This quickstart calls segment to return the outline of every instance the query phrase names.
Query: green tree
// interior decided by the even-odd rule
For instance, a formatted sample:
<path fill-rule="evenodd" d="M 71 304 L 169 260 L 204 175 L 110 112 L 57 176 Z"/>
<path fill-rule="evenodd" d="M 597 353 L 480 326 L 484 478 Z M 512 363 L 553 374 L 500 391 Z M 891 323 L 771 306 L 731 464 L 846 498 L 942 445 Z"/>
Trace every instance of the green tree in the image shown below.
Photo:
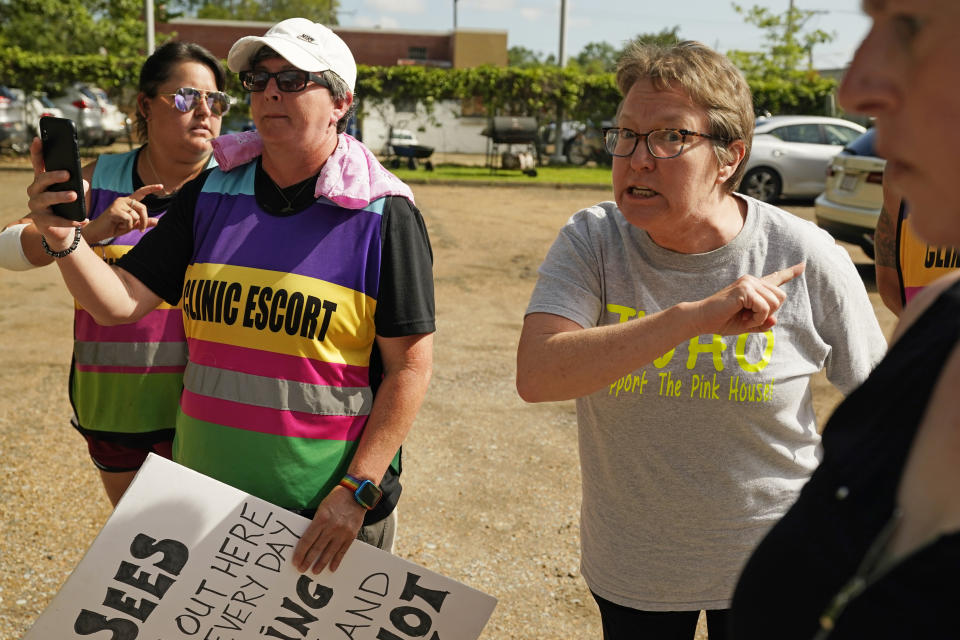
<path fill-rule="evenodd" d="M 585 72 L 590 73 L 601 73 L 614 71 L 621 51 L 613 45 L 607 42 L 591 42 L 586 45 L 570 62 Z"/>
<path fill-rule="evenodd" d="M 74 55 L 108 54 L 123 57 L 141 54 L 145 43 L 145 29 L 142 17 L 142 0 L 0 0 L 0 41 L 3 45 L 29 51 Z"/>
<path fill-rule="evenodd" d="M 624 48 L 619 48 L 608 42 L 590 42 L 575 57 L 570 60 L 570 64 L 587 73 L 607 73 L 616 71 L 617 63 L 626 45 L 632 42 L 639 42 L 664 46 L 671 46 L 680 41 L 679 26 L 675 26 L 671 28 L 665 28 L 656 33 L 642 33 L 624 43 Z"/>
<path fill-rule="evenodd" d="M 753 6 L 749 8 L 733 3 L 734 10 L 744 17 L 745 22 L 752 24 L 764 32 L 765 50 L 758 52 L 736 50 L 727 53 L 748 78 L 760 78 L 767 79 L 785 72 L 808 71 L 813 69 L 812 56 L 813 48 L 819 44 L 829 43 L 835 38 L 835 34 L 818 29 L 807 30 L 806 26 L 819 11 L 798 9 L 792 5 L 784 13 L 776 13 L 765 7 Z"/>
<path fill-rule="evenodd" d="M 508 67 L 530 68 L 540 66 L 545 64 L 554 64 L 556 59 L 551 56 L 550 62 L 548 63 L 546 58 L 542 52 L 537 52 L 522 46 L 516 45 L 508 49 Z"/>
<path fill-rule="evenodd" d="M 633 41 L 649 44 L 657 44 L 663 46 L 671 46 L 677 44 L 681 39 L 679 35 L 679 24 L 671 28 L 665 28 L 656 33 L 646 33 L 638 34 Z"/>
<path fill-rule="evenodd" d="M 743 71 L 753 93 L 755 109 L 759 112 L 768 112 L 776 114 L 819 114 L 827 112 L 826 97 L 834 91 L 837 81 L 819 75 L 812 67 L 812 53 L 814 46 L 831 41 L 836 36 L 821 30 L 807 30 L 807 24 L 818 12 L 791 7 L 784 13 L 775 13 L 766 8 L 755 6 L 748 9 L 734 3 L 733 7 L 746 21 L 764 31 L 765 48 L 761 51 L 747 51 L 735 50 L 727 52 L 728 57 Z"/>

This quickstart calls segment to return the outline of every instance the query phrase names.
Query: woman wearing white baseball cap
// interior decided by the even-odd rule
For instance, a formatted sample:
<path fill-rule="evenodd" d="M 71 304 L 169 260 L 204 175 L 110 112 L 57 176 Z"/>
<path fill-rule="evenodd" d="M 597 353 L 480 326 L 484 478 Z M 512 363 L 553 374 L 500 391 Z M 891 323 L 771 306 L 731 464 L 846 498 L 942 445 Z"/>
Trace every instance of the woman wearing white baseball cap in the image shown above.
<path fill-rule="evenodd" d="M 399 449 L 422 402 L 431 373 L 434 314 L 431 249 L 426 229 L 409 188 L 382 167 L 370 151 L 343 131 L 352 106 L 357 67 L 347 46 L 327 27 L 298 17 L 278 23 L 264 35 L 241 38 L 230 50 L 228 64 L 251 94 L 251 111 L 258 133 L 213 143 L 221 164 L 183 187 L 158 227 L 111 269 L 83 243 L 69 251 L 74 233 L 69 221 L 51 214 L 45 193 L 31 200 L 31 209 L 50 247 L 64 256 L 56 260 L 71 291 L 100 324 L 128 322 L 163 302 L 182 304 L 189 354 L 172 455 L 177 462 L 313 519 L 291 557 L 299 571 L 335 570 L 355 537 L 390 551 L 399 494 Z"/>

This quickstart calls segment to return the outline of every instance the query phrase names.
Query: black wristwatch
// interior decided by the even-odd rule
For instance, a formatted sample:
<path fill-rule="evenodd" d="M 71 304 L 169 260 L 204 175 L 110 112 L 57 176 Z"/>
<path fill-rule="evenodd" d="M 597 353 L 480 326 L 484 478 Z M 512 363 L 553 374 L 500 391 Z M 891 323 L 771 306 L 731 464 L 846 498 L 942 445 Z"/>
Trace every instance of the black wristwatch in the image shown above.
<path fill-rule="evenodd" d="M 382 497 L 382 491 L 378 485 L 370 480 L 361 480 L 347 473 L 340 482 L 339 485 L 348 489 L 353 493 L 354 498 L 358 504 L 367 510 L 373 509 Z"/>

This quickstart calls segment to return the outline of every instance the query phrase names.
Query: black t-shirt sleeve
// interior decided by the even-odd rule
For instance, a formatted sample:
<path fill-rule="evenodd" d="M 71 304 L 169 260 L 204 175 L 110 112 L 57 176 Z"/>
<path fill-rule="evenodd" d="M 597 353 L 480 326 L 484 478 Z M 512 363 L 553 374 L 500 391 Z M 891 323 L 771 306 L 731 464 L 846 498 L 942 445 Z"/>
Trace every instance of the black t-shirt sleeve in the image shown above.
<path fill-rule="evenodd" d="M 182 188 L 156 226 L 152 229 L 128 252 L 116 264 L 127 271 L 170 305 L 177 305 L 181 297 L 186 270 L 193 253 L 193 229 L 194 211 L 202 188 L 211 170 L 207 170 Z"/>
<path fill-rule="evenodd" d="M 375 314 L 376 334 L 385 337 L 397 337 L 435 332 L 435 309 L 432 267 L 433 257 L 426 226 L 418 209 L 406 199 L 401 197 L 390 197 L 384 207 L 381 231 L 382 237 L 380 283 Z"/>

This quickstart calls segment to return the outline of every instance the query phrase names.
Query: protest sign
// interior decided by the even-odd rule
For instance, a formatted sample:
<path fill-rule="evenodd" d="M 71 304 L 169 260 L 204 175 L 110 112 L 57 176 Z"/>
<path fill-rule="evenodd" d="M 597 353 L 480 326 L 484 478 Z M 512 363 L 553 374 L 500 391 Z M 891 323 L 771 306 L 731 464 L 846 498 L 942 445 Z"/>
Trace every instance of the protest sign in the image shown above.
<path fill-rule="evenodd" d="M 75 570 L 23 640 L 44 640 L 88 637 L 97 640 L 261 640 L 266 637 L 287 640 L 406 640 L 416 638 L 435 640 L 477 639 L 497 603 L 495 598 L 361 542 L 354 541 L 336 572 L 299 574 L 290 563 L 292 552 L 309 520 L 152 454 Z"/>

